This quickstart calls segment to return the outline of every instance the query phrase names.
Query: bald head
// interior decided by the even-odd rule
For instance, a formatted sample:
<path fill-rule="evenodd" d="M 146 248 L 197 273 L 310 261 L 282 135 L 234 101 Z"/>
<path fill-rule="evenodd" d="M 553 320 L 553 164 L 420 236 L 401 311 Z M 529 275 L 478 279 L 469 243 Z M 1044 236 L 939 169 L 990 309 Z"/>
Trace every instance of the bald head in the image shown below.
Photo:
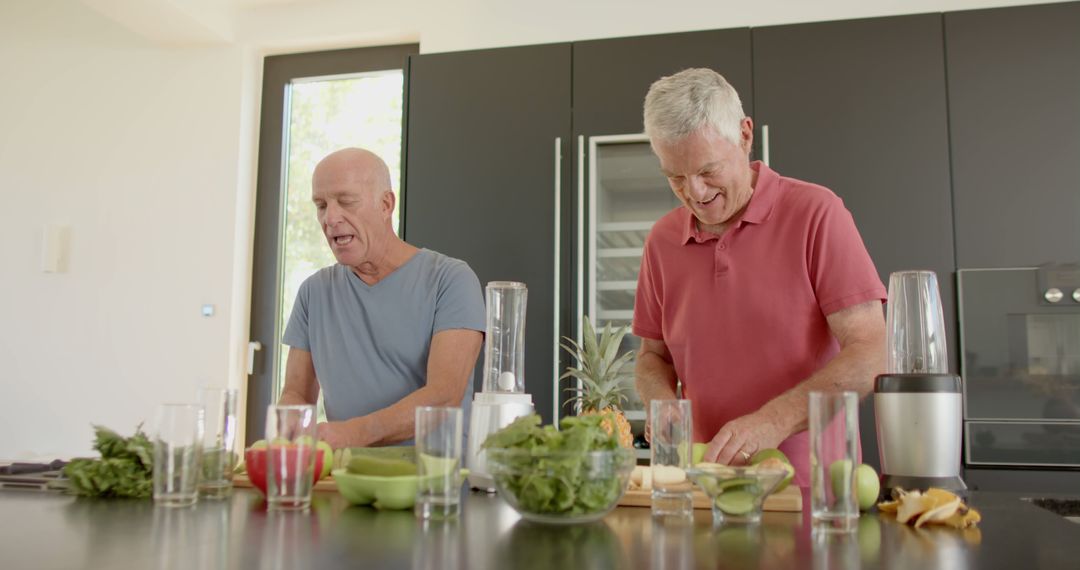
<path fill-rule="evenodd" d="M 377 197 L 392 190 L 389 170 L 385 162 L 377 155 L 367 150 L 359 148 L 346 148 L 334 152 L 322 159 L 315 167 L 312 179 L 312 190 L 329 185 L 337 185 L 356 186 L 370 192 Z"/>

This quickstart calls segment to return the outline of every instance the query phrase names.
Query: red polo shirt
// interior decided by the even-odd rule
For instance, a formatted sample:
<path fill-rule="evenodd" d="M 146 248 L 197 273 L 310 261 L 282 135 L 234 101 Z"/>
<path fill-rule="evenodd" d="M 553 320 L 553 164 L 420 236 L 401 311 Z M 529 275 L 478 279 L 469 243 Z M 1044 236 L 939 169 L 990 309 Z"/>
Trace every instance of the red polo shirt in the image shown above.
<path fill-rule="evenodd" d="M 663 340 L 672 354 L 675 369 L 693 406 L 695 441 L 709 441 L 726 422 L 758 410 L 762 405 L 811 376 L 839 353 L 839 346 L 828 326 L 826 315 L 871 300 L 886 300 L 886 292 L 850 215 L 836 195 L 824 187 L 781 176 L 758 161 L 750 166 L 759 173 L 753 194 L 742 218 L 721 236 L 698 231 L 692 213 L 683 206 L 668 213 L 655 224 L 646 241 L 636 295 L 632 332 L 640 337 Z M 796 467 L 798 484 L 808 485 L 808 433 L 800 432 L 780 445 Z"/>

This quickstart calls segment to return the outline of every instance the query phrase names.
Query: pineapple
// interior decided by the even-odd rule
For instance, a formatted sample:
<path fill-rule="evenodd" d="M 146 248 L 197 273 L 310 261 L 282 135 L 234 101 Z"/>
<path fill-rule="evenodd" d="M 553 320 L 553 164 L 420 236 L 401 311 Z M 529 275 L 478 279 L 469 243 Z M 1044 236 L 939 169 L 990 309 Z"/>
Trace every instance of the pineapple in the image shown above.
<path fill-rule="evenodd" d="M 598 339 L 587 315 L 582 322 L 584 342 L 580 345 L 570 338 L 564 337 L 565 342 L 561 346 L 575 357 L 579 367 L 569 367 L 559 380 L 573 377 L 580 381 L 580 387 L 568 388 L 576 394 L 571 401 L 581 404 L 581 415 L 600 415 L 605 417 L 602 425 L 609 434 L 617 432 L 620 446 L 631 449 L 633 438 L 630 424 L 621 408 L 626 399 L 625 388 L 619 381 L 620 370 L 634 355 L 629 351 L 621 355 L 616 354 L 629 327 L 625 326 L 613 331 L 609 322 Z"/>

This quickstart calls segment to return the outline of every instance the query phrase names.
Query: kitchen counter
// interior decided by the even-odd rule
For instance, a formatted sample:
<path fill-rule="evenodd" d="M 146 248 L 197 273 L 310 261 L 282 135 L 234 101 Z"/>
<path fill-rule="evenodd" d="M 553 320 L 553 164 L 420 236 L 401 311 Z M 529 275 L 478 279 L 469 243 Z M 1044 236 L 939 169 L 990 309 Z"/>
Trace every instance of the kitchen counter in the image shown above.
<path fill-rule="evenodd" d="M 766 513 L 759 527 L 712 527 L 709 511 L 697 511 L 693 525 L 654 523 L 647 508 L 619 508 L 599 523 L 571 526 L 536 525 L 522 520 L 497 497 L 467 493 L 459 521 L 419 523 L 410 511 L 379 511 L 366 507 L 351 507 L 337 493 L 316 493 L 311 512 L 267 512 L 257 492 L 238 488 L 231 499 L 218 502 L 203 501 L 188 509 L 156 508 L 151 501 L 81 499 L 49 492 L 17 490 L 0 491 L 0 564 L 5 568 L 160 568 L 194 569 L 235 568 L 282 569 L 304 568 L 513 569 L 698 568 L 1075 568 L 1080 557 L 1080 526 L 1009 493 L 974 493 L 970 502 L 984 514 L 978 530 L 961 531 L 944 528 L 913 529 L 878 514 L 863 514 L 856 535 L 813 536 L 809 531 L 808 513 Z"/>

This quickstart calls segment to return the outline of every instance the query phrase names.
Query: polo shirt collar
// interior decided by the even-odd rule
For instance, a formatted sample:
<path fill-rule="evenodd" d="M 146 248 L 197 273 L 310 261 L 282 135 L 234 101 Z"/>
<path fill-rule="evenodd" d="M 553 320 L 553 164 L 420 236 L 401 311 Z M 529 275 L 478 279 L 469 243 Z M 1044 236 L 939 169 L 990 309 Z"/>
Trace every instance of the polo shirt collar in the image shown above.
<path fill-rule="evenodd" d="M 777 189 L 779 177 L 776 172 L 760 161 L 752 161 L 750 167 L 758 173 L 752 196 L 742 216 L 735 227 L 739 227 L 745 223 L 760 224 L 768 220 L 777 199 Z M 720 237 L 715 234 L 698 230 L 695 218 L 690 210 L 684 206 L 681 211 L 684 218 L 683 243 L 697 242 L 702 243 Z"/>

